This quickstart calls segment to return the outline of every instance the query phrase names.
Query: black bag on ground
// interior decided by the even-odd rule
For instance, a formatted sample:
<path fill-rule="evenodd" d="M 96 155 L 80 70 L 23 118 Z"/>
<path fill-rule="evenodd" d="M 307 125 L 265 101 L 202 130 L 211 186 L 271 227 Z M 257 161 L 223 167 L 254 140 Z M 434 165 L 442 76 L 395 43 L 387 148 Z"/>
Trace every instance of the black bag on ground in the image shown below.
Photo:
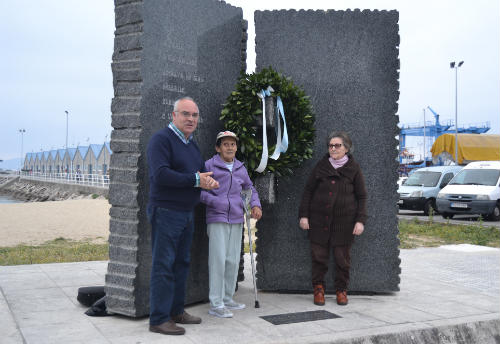
<path fill-rule="evenodd" d="M 113 315 L 108 313 L 106 308 L 105 297 L 102 297 L 102 298 L 96 301 L 85 313 L 86 315 L 91 316 L 108 316 Z"/>
<path fill-rule="evenodd" d="M 77 300 L 83 305 L 87 307 L 89 307 L 93 305 L 97 301 L 101 299 L 105 296 L 104 287 L 105 286 L 94 286 L 90 287 L 81 287 L 78 289 L 78 293 Z"/>

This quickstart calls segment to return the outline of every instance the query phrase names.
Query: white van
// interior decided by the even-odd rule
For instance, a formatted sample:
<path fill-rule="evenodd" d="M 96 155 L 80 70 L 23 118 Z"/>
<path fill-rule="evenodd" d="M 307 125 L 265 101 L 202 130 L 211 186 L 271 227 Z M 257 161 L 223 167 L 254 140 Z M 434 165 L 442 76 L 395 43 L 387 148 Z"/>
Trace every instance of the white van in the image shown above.
<path fill-rule="evenodd" d="M 437 200 L 437 208 L 444 218 L 451 218 L 456 214 L 480 214 L 491 220 L 500 221 L 500 161 L 480 161 L 478 162 L 472 162 L 467 165 L 452 179 L 448 185 L 439 192 Z"/>
<path fill-rule="evenodd" d="M 462 166 L 435 166 L 431 167 L 426 167 L 415 170 L 402 185 L 398 187 L 399 198 L 398 205 L 400 209 L 417 210 L 423 210 L 425 215 L 429 215 L 431 209 L 436 210 L 436 198 L 440 190 L 447 185 L 450 180 L 462 169 Z"/>

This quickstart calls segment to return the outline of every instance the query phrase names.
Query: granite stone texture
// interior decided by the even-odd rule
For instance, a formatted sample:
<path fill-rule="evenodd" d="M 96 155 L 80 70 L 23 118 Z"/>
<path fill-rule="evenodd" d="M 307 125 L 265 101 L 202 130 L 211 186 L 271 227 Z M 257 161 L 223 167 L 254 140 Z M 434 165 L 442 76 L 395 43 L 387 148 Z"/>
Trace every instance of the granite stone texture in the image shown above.
<path fill-rule="evenodd" d="M 262 290 L 311 292 L 311 264 L 309 242 L 306 234 L 298 227 L 298 207 L 307 177 L 318 160 L 327 153 L 326 142 L 329 133 L 334 130 L 348 131 L 354 143 L 353 157 L 359 162 L 364 173 L 369 196 L 367 208 L 369 215 L 364 234 L 356 239 L 352 249 L 351 279 L 348 291 L 363 292 L 389 292 L 398 290 L 400 269 L 397 211 L 397 140 L 398 130 L 397 103 L 399 94 L 398 11 L 332 11 L 255 11 L 257 70 L 270 66 L 289 77 L 309 95 L 316 118 L 316 134 L 313 158 L 295 170 L 292 177 L 277 179 L 274 204 L 265 204 L 262 218 L 257 224 L 257 286 Z M 333 291 L 333 260 L 332 256 L 326 282 L 327 291 Z"/>
<path fill-rule="evenodd" d="M 151 259 L 150 238 L 150 226 L 146 217 L 146 207 L 148 200 L 148 174 L 145 150 L 152 134 L 169 124 L 175 100 L 184 96 L 191 96 L 199 105 L 201 117 L 195 137 L 206 160 L 215 153 L 215 134 L 223 128 L 218 118 L 223 104 L 234 87 L 241 70 L 246 69 L 246 32 L 247 24 L 243 19 L 241 9 L 216 0 L 161 0 L 139 1 L 115 0 L 115 43 L 112 63 L 114 95 L 111 106 L 113 131 L 111 141 L 113 152 L 110 168 L 110 260 L 106 277 L 106 302 L 108 311 L 134 317 L 149 315 L 149 283 Z M 206 231 L 204 206 L 199 206 L 195 211 L 195 232 L 191 255 L 192 259 L 185 303 L 191 303 L 208 300 L 208 239 Z"/>

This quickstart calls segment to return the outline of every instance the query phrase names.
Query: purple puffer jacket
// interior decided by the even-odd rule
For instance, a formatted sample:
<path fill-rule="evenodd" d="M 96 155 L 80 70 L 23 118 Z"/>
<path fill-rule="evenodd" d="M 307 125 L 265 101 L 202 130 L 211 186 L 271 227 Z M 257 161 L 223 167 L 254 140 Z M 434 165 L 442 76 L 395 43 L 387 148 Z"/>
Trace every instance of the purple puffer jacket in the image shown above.
<path fill-rule="evenodd" d="M 232 173 L 228 169 L 223 161 L 217 153 L 210 159 L 205 162 L 206 171 L 213 171 L 212 177 L 219 182 L 219 188 L 211 190 L 202 190 L 200 199 L 202 203 L 206 204 L 206 223 L 213 223 L 219 222 L 226 223 L 244 223 L 244 205 L 241 196 L 241 191 L 252 188 L 252 195 L 250 203 L 252 208 L 255 206 L 261 207 L 257 192 L 250 179 L 244 164 L 235 158 Z"/>

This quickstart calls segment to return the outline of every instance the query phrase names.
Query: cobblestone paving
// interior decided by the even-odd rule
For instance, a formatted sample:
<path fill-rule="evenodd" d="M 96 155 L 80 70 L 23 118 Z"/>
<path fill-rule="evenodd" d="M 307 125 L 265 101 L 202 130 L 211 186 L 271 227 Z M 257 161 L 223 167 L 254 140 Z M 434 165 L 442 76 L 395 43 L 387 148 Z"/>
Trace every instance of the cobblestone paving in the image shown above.
<path fill-rule="evenodd" d="M 420 248 L 413 250 L 401 250 L 402 269 L 407 268 L 406 261 L 413 261 L 421 255 L 422 259 L 418 266 L 413 263 L 411 267 L 414 272 L 426 277 L 430 280 L 437 280 L 467 289 L 472 289 L 482 293 L 496 296 L 500 295 L 500 249 L 493 249 L 488 251 L 476 252 L 465 252 L 456 250 Z"/>

